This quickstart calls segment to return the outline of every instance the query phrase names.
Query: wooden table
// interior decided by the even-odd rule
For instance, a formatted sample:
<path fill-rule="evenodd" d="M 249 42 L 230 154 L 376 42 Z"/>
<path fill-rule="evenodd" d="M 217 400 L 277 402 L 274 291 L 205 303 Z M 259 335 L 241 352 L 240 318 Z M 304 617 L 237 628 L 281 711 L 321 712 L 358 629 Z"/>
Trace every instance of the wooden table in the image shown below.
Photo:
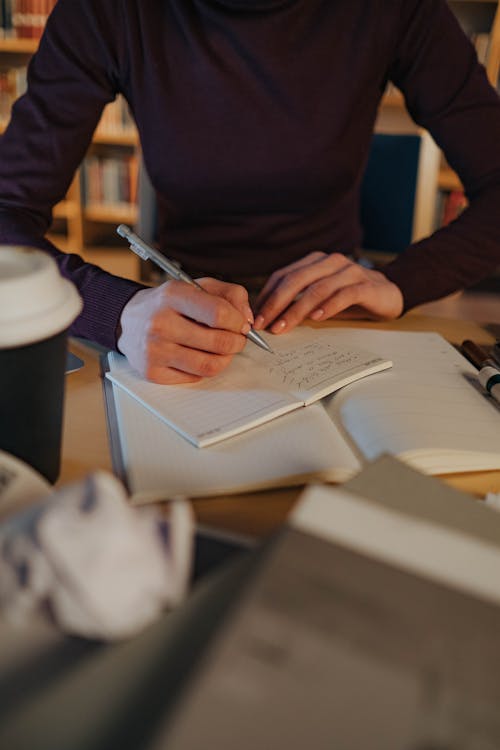
<path fill-rule="evenodd" d="M 62 454 L 62 467 L 59 484 L 83 478 L 87 474 L 98 469 L 113 471 L 107 435 L 106 415 L 100 371 L 98 350 L 79 341 L 71 340 L 70 349 L 85 361 L 85 366 L 79 371 L 67 376 L 66 402 Z M 271 532 L 281 524 L 300 493 L 300 488 L 281 489 L 240 495 L 197 499 L 193 502 L 198 521 L 205 525 L 245 534 L 260 536 Z M 480 344 L 493 344 L 493 337 L 477 324 L 469 321 L 435 318 L 410 313 L 399 320 L 386 323 L 354 322 L 337 322 L 328 324 L 337 327 L 357 327 L 409 331 L 437 331 L 453 344 L 461 343 L 465 339 L 471 339 Z M 489 492 L 500 492 L 500 471 L 450 475 L 442 479 L 458 488 L 479 496 Z"/>

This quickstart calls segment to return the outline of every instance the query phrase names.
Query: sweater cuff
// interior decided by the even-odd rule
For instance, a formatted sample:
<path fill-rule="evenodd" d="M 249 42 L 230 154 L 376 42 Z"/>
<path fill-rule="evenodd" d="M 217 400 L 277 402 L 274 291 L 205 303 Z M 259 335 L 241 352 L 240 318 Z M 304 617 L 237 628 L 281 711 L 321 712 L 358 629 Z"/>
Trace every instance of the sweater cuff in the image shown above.
<path fill-rule="evenodd" d="M 84 304 L 83 311 L 74 322 L 70 331 L 71 335 L 91 340 L 107 348 L 117 350 L 117 335 L 121 314 L 125 306 L 134 294 L 147 287 L 138 283 L 102 272 L 93 274 L 93 278 L 84 287 L 79 289 Z"/>
<path fill-rule="evenodd" d="M 403 298 L 403 308 L 401 316 L 417 305 L 421 304 L 421 295 L 418 289 L 416 289 L 414 284 L 408 284 L 408 274 L 406 269 L 401 267 L 395 261 L 382 268 L 378 269 L 387 279 L 395 284 L 401 291 Z"/>

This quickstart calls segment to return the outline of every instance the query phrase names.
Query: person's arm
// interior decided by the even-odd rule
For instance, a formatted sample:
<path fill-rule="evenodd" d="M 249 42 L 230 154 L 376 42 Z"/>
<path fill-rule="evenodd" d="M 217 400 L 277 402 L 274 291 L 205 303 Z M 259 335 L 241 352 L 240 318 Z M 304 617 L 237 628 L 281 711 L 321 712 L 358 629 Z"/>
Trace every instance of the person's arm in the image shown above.
<path fill-rule="evenodd" d="M 147 289 L 142 285 L 110 274 L 73 254 L 61 253 L 45 236 L 50 223 L 53 206 L 63 198 L 88 147 L 104 106 L 114 98 L 127 74 L 128 59 L 122 18 L 123 8 L 119 0 L 104 2 L 97 0 L 60 0 L 49 20 L 39 48 L 29 65 L 27 93 L 14 106 L 10 125 L 0 141 L 0 243 L 34 246 L 49 252 L 55 259 L 62 274 L 75 283 L 84 302 L 83 311 L 71 328 L 71 333 L 125 353 L 135 368 L 146 377 L 163 383 L 192 381 L 218 372 L 228 365 L 233 354 L 242 349 L 252 316 L 246 292 L 240 287 L 210 280 L 202 281 L 207 292 L 193 289 L 187 285 L 169 282 L 156 289 Z"/>
<path fill-rule="evenodd" d="M 472 44 L 465 36 L 452 12 L 443 0 L 414 0 L 403 3 L 402 30 L 398 52 L 391 74 L 392 79 L 404 93 L 408 110 L 415 120 L 430 132 L 463 183 L 469 206 L 457 220 L 436 232 L 430 237 L 414 244 L 384 270 L 384 274 L 402 289 L 406 309 L 472 285 L 493 273 L 500 263 L 500 98 L 488 82 L 484 68 L 479 64 Z"/>
<path fill-rule="evenodd" d="M 275 333 L 288 331 L 307 317 L 318 320 L 337 315 L 344 317 L 393 318 L 414 306 L 446 295 L 458 289 L 471 285 L 495 271 L 500 263 L 500 100 L 488 82 L 483 68 L 478 64 L 475 52 L 444 0 L 402 0 L 399 4 L 401 12 L 395 30 L 393 63 L 388 75 L 404 93 L 409 111 L 417 122 L 430 131 L 463 182 L 470 205 L 457 221 L 410 247 L 380 272 L 365 269 L 338 254 L 315 253 L 272 274 L 258 301 L 256 328 L 269 327 Z"/>
<path fill-rule="evenodd" d="M 115 98 L 118 80 L 123 71 L 123 56 L 119 47 L 121 15 L 118 3 L 101 3 L 97 0 L 82 2 L 59 0 L 49 19 L 38 50 L 31 60 L 28 71 L 28 91 L 14 105 L 9 126 L 0 140 L 0 243 L 33 246 L 49 252 L 55 259 L 62 273 L 75 283 L 84 301 L 83 312 L 75 322 L 71 332 L 111 347 L 116 345 L 115 332 L 123 306 L 142 286 L 113 276 L 73 255 L 62 253 L 45 238 L 51 219 L 53 206 L 63 198 L 88 147 L 104 106 Z"/>

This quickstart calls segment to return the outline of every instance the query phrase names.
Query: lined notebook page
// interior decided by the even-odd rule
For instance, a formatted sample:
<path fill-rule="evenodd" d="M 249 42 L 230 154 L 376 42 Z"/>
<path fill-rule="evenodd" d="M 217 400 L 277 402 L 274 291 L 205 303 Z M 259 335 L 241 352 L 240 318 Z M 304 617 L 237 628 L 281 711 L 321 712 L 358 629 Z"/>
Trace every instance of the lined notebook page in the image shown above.
<path fill-rule="evenodd" d="M 341 420 L 348 433 L 365 457 L 370 460 L 385 452 L 401 457 L 416 467 L 429 473 L 450 473 L 464 471 L 480 471 L 500 468 L 500 409 L 478 384 L 476 369 L 438 334 L 376 331 L 363 331 L 359 329 L 339 332 L 353 345 L 367 345 L 368 340 L 372 348 L 384 356 L 393 360 L 393 368 L 382 377 L 375 375 L 364 383 L 354 383 L 324 403 L 334 420 Z"/>
<path fill-rule="evenodd" d="M 144 502 L 177 495 L 198 496 L 256 490 L 268 487 L 300 485 L 314 478 L 335 481 L 344 481 L 360 468 L 360 462 L 320 404 L 293 412 L 235 437 L 200 450 L 169 427 L 121 388 L 113 386 L 119 429 L 121 450 L 130 492 L 134 494 L 134 502 Z"/>
<path fill-rule="evenodd" d="M 307 405 L 340 388 L 357 379 L 391 367 L 392 362 L 363 348 L 354 347 L 350 342 L 339 343 L 338 332 L 330 330 L 315 330 L 300 328 L 289 334 L 271 339 L 271 343 L 276 355 L 271 358 L 263 352 L 255 354 L 262 365 L 266 367 L 269 377 L 296 396 L 303 405 Z"/>
<path fill-rule="evenodd" d="M 360 350 L 345 343 L 341 347 L 337 343 L 337 330 L 298 329 L 282 337 L 268 337 L 275 354 L 270 354 L 250 344 L 234 358 L 230 366 L 220 375 L 197 383 L 178 386 L 161 386 L 144 380 L 137 375 L 124 358 L 114 352 L 110 356 L 110 371 L 107 376 L 194 444 L 203 447 L 251 428 L 313 401 L 356 379 L 391 366 L 391 362 L 364 350 Z"/>
<path fill-rule="evenodd" d="M 110 360 L 111 371 L 106 375 L 185 438 L 200 447 L 206 446 L 275 417 L 297 408 L 297 400 L 293 395 L 281 391 L 265 380 L 265 374 L 242 354 L 233 360 L 230 368 L 219 375 L 197 383 L 178 386 L 163 386 L 146 381 L 135 373 L 124 357 L 112 353 Z"/>

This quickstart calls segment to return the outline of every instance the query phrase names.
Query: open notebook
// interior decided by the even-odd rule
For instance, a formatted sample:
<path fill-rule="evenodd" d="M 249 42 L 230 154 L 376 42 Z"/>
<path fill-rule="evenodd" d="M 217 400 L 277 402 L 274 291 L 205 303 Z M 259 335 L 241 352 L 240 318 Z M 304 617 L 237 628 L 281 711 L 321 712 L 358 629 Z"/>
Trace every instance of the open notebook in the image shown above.
<path fill-rule="evenodd" d="M 364 462 L 384 453 L 396 455 L 425 473 L 440 474 L 500 469 L 500 408 L 478 385 L 475 368 L 438 334 L 384 331 L 361 329 L 331 329 L 339 346 L 375 351 L 382 358 L 393 362 L 392 368 L 354 382 L 311 406 L 293 411 L 256 428 L 201 450 L 195 447 L 146 409 L 123 389 L 108 382 L 108 403 L 116 413 L 117 427 L 112 440 L 116 464 L 122 462 L 122 474 L 131 492 L 144 499 L 179 494 L 198 496 L 297 484 L 312 480 L 343 481 L 358 471 Z"/>
<path fill-rule="evenodd" d="M 316 330 L 302 327 L 281 338 L 266 335 L 273 348 L 273 355 L 251 344 L 233 360 L 227 370 L 215 377 L 191 384 L 165 386 L 149 382 L 137 375 L 124 356 L 111 352 L 109 359 L 110 370 L 107 375 L 115 384 L 123 388 L 170 426 L 200 448 L 233 436 L 301 407 L 306 406 L 358 379 L 390 367 L 392 362 L 365 350 L 339 342 L 333 329 Z"/>

